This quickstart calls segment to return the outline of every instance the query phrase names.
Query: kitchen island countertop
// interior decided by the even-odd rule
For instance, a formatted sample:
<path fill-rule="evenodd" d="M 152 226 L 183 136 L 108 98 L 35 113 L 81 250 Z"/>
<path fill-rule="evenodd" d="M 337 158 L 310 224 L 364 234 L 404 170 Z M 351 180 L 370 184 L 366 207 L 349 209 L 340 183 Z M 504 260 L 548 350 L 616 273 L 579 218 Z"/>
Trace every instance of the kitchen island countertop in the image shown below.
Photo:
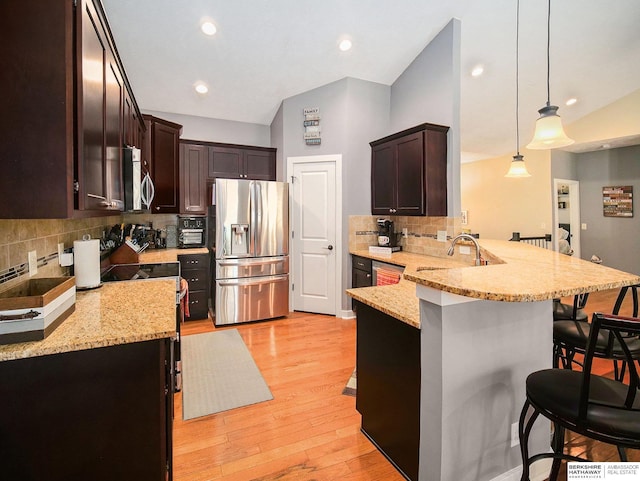
<path fill-rule="evenodd" d="M 416 296 L 416 283 L 407 279 L 407 274 L 416 273 L 419 268 L 436 269 L 467 268 L 467 264 L 447 257 L 443 258 L 401 251 L 388 256 L 372 254 L 365 250 L 353 250 L 351 254 L 405 267 L 404 275 L 398 284 L 377 287 L 377 286 L 350 289 L 346 292 L 353 298 L 379 310 L 414 327 L 420 328 L 419 300 Z"/>
<path fill-rule="evenodd" d="M 640 283 L 640 276 L 628 273 L 545 249 L 517 242 L 483 239 L 479 241 L 484 257 L 491 259 L 490 265 L 477 267 L 462 264 L 461 262 L 438 257 L 402 252 L 383 257 L 372 255 L 365 251 L 353 251 L 352 254 L 406 266 L 401 283 L 392 286 L 368 287 L 346 290 L 351 297 L 420 329 L 419 300 L 416 295 L 416 284 L 463 296 L 479 299 L 509 302 L 533 302 L 574 295 L 579 293 L 606 290 Z"/>
<path fill-rule="evenodd" d="M 96 289 L 76 292 L 75 311 L 66 319 L 45 340 L 4 345 L 0 345 L 0 361 L 6 361 L 124 344 L 171 337 L 176 337 L 176 282 L 172 279 L 155 279 L 151 280 L 107 283 Z"/>

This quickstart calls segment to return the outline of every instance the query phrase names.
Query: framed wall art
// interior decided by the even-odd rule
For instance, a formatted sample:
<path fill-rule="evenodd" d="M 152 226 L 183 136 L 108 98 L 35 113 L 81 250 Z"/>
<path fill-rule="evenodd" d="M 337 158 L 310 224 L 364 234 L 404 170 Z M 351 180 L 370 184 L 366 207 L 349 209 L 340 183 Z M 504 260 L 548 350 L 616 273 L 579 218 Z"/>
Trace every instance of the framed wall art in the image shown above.
<path fill-rule="evenodd" d="M 609 186 L 602 188 L 603 196 L 603 215 L 606 217 L 633 217 L 633 186 Z"/>

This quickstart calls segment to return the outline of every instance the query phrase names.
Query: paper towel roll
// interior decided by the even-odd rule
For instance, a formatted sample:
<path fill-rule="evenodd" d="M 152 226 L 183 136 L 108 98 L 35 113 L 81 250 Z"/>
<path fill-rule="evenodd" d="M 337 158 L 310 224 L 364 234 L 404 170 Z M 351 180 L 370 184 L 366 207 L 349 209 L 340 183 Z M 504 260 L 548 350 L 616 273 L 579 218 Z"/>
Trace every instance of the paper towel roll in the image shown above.
<path fill-rule="evenodd" d="M 76 286 L 79 289 L 88 289 L 100 286 L 100 246 L 99 239 L 90 239 L 90 236 L 86 236 L 81 240 L 74 241 L 74 271 Z"/>

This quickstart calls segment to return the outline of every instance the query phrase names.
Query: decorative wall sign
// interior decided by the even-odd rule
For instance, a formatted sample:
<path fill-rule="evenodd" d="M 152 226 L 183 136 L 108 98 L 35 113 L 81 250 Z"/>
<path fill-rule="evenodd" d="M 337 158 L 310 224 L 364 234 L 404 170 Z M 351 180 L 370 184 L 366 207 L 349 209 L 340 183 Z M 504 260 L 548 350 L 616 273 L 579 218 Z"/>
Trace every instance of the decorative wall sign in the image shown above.
<path fill-rule="evenodd" d="M 603 213 L 605 217 L 633 217 L 633 186 L 611 186 L 611 187 L 602 187 L 603 197 Z"/>
<path fill-rule="evenodd" d="M 321 138 L 320 115 L 318 106 L 311 108 L 303 108 L 304 119 L 303 124 L 305 131 L 303 135 L 306 145 L 319 145 L 321 142 Z"/>

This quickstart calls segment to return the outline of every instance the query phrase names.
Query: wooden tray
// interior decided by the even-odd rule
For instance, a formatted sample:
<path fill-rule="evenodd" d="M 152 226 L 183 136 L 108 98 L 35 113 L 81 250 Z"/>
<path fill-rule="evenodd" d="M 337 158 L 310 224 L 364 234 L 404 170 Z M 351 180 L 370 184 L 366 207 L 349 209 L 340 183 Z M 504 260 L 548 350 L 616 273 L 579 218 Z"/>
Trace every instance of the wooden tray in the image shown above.
<path fill-rule="evenodd" d="M 66 277 L 46 278 L 32 278 L 0 294 L 0 311 L 39 307 L 43 307 L 52 301 L 70 288 L 75 285 L 75 277 L 71 276 Z"/>
<path fill-rule="evenodd" d="M 45 278 L 38 278 L 30 279 L 0 294 L 0 344 L 7 344 L 40 340 L 44 339 L 60 325 L 75 309 L 76 292 L 75 283 L 75 277 Z"/>

